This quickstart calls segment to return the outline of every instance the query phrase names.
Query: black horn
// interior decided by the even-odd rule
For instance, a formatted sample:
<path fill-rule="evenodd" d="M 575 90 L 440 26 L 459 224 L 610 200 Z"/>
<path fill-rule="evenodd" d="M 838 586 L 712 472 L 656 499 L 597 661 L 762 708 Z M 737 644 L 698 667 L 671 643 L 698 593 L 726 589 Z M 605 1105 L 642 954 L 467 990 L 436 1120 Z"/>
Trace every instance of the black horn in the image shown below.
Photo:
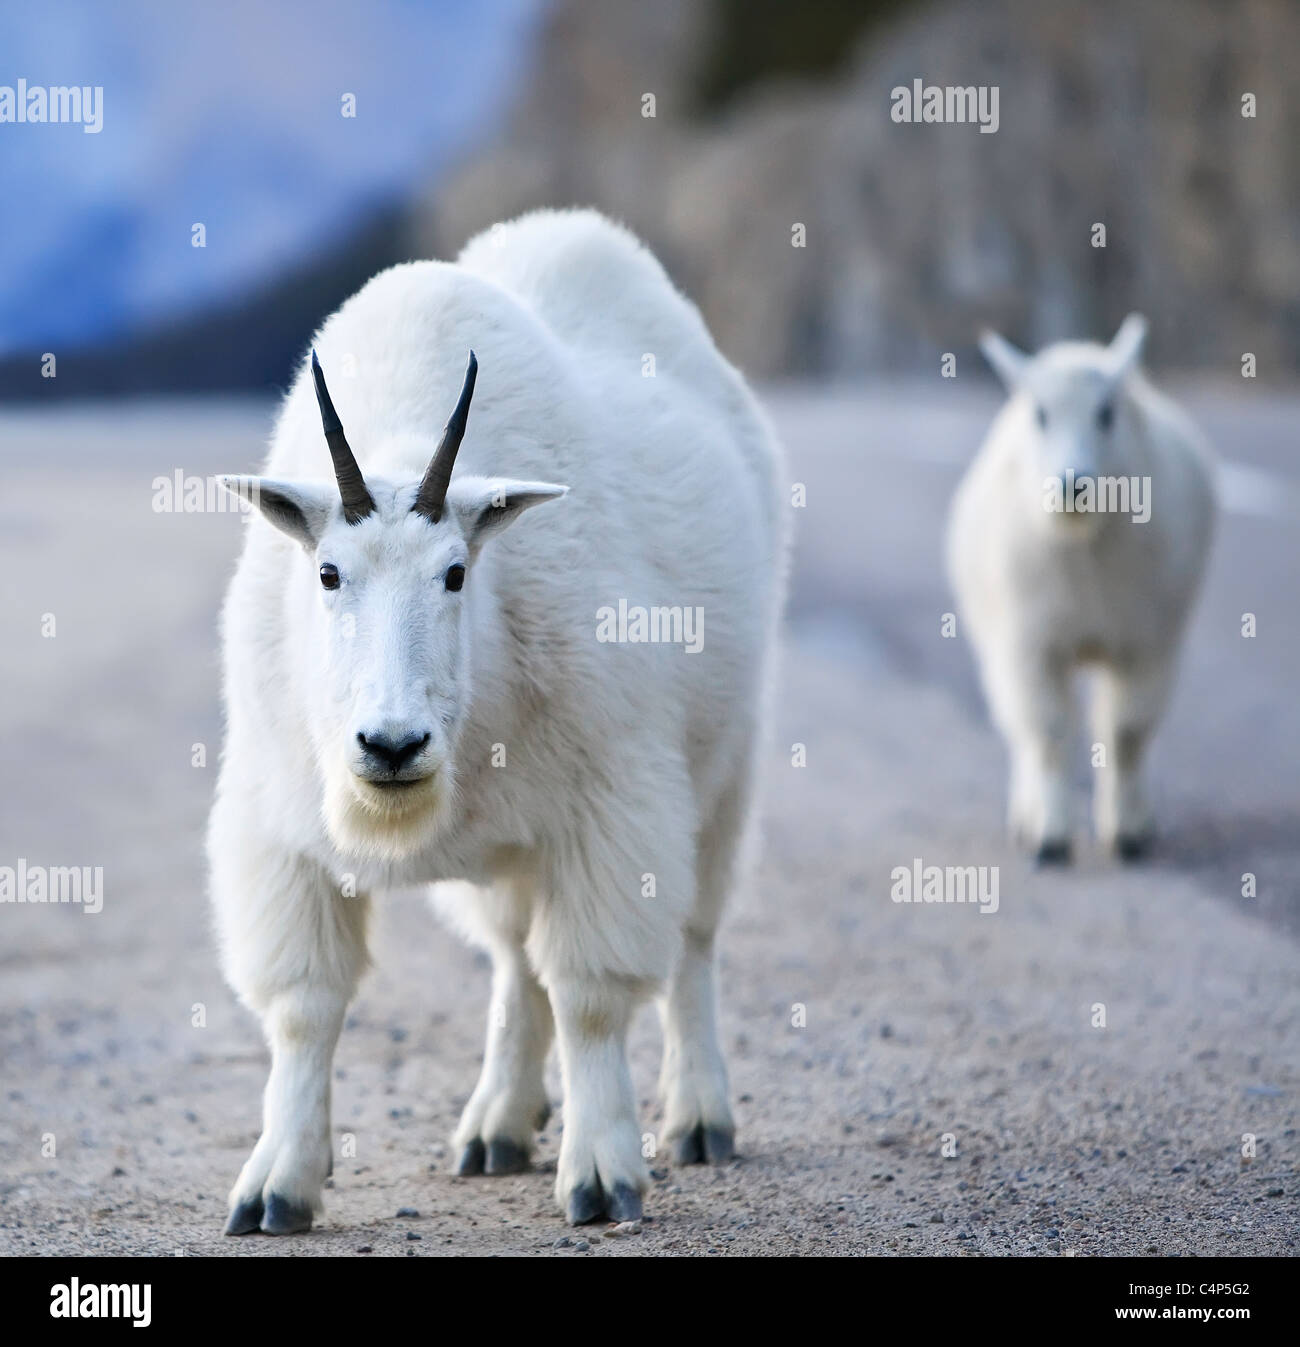
<path fill-rule="evenodd" d="M 440 518 L 457 453 L 466 430 L 469 407 L 474 392 L 477 370 L 476 356 L 471 349 L 462 389 L 455 407 L 445 426 L 440 443 L 423 477 L 412 509 L 435 523 Z"/>
<path fill-rule="evenodd" d="M 372 513 L 375 507 L 359 467 L 351 450 L 327 389 L 323 372 L 314 349 L 312 355 L 312 373 L 325 436 L 332 457 L 334 470 L 344 509 L 345 520 L 350 524 L 355 524 Z"/>

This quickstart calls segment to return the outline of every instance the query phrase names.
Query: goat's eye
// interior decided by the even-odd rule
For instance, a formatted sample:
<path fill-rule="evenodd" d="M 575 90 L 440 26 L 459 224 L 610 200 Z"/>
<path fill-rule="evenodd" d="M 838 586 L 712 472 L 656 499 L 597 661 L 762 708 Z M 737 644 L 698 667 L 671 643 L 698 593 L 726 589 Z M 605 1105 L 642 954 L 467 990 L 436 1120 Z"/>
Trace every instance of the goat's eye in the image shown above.
<path fill-rule="evenodd" d="M 1046 429 L 1048 420 L 1045 408 L 1040 405 L 1036 409 L 1036 418 L 1040 428 Z"/>
<path fill-rule="evenodd" d="M 465 578 L 465 569 L 464 565 L 457 563 L 448 568 L 444 578 L 446 591 L 457 592 L 462 589 Z"/>
<path fill-rule="evenodd" d="M 1101 405 L 1098 409 L 1096 418 L 1098 426 L 1103 430 L 1107 430 L 1111 427 L 1114 417 L 1114 409 L 1112 404 L 1108 402 Z"/>
<path fill-rule="evenodd" d="M 319 574 L 322 586 L 326 589 L 331 590 L 337 589 L 340 583 L 339 571 L 333 563 L 326 563 L 320 566 Z"/>

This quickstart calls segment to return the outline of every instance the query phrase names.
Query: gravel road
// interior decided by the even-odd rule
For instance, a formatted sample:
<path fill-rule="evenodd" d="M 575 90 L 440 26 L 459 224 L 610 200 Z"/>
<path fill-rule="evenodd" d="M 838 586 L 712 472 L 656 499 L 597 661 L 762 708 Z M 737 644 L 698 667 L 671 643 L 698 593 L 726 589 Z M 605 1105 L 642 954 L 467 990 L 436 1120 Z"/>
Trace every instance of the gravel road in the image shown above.
<path fill-rule="evenodd" d="M 532 1174 L 498 1179 L 454 1179 L 446 1140 L 476 1076 L 488 990 L 486 966 L 435 923 L 416 892 L 382 903 L 373 971 L 355 1004 L 336 1059 L 335 1132 L 355 1139 L 355 1158 L 338 1161 L 323 1220 L 306 1237 L 222 1239 L 225 1194 L 256 1136 L 266 1061 L 258 1030 L 220 982 L 208 932 L 200 844 L 219 743 L 215 614 L 242 527 L 231 514 L 154 512 L 152 478 L 251 468 L 271 415 L 263 402 L 160 403 L 0 415 L 0 864 L 103 866 L 103 910 L 0 904 L 0 1253 L 294 1255 L 548 1254 L 559 1257 L 707 1254 L 1295 1254 L 1300 1229 L 1300 989 L 1300 704 L 1296 697 L 1300 474 L 1292 450 L 1300 397 L 1197 387 L 1188 402 L 1232 465 L 1225 484 L 1230 504 L 1174 704 L 1152 759 L 1163 841 L 1149 866 L 1119 870 L 1085 846 L 1071 872 L 1036 873 L 1002 842 L 1003 751 L 982 713 L 965 644 L 940 637 L 943 507 L 995 404 L 991 390 L 901 384 L 843 393 L 779 388 L 769 398 L 809 500 L 801 524 L 777 731 L 767 767 L 765 853 L 723 933 L 723 1024 L 737 1102 L 739 1159 L 724 1169 L 657 1167 L 642 1232 L 622 1238 L 565 1228 L 551 1203 L 558 1114 Z M 891 870 L 923 863 L 998 867 L 999 910 L 891 903 Z M 632 1068 L 651 1132 L 658 1031 L 648 1010 L 634 1031 Z M 1241 638 L 1241 613 L 1256 613 L 1258 636 Z M 1258 897 L 1241 898 L 1242 873 L 1257 875 Z"/>

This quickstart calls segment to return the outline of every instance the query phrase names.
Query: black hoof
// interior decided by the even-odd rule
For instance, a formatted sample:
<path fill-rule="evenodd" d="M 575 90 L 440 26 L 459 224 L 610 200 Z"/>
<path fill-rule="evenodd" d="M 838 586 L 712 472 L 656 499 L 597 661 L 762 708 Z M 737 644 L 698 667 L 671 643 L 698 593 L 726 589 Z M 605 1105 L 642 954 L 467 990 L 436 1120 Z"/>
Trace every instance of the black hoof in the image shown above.
<path fill-rule="evenodd" d="M 725 1164 L 734 1157 L 734 1131 L 728 1128 L 710 1127 L 700 1122 L 693 1130 L 677 1138 L 673 1144 L 674 1162 L 679 1165 L 708 1163 L 716 1165 Z"/>
<path fill-rule="evenodd" d="M 617 1183 L 606 1204 L 606 1210 L 609 1220 L 616 1222 L 638 1220 L 642 1219 L 643 1209 L 641 1195 L 634 1186 L 624 1183 Z"/>
<path fill-rule="evenodd" d="M 263 1212 L 263 1206 L 260 1195 L 252 1199 L 239 1203 L 230 1213 L 223 1233 L 228 1236 L 240 1236 L 260 1231 Z"/>
<path fill-rule="evenodd" d="M 1153 840 L 1150 836 L 1136 835 L 1121 835 L 1116 838 L 1115 845 L 1115 852 L 1119 859 L 1126 863 L 1133 863 L 1144 859 L 1149 855 Z"/>
<path fill-rule="evenodd" d="M 566 1217 L 572 1225 L 588 1224 L 602 1219 L 619 1222 L 641 1219 L 643 1210 L 641 1195 L 634 1186 L 621 1182 L 615 1185 L 611 1193 L 607 1194 L 597 1178 L 593 1182 L 580 1185 L 569 1194 L 566 1209 Z"/>
<path fill-rule="evenodd" d="M 498 1139 L 487 1142 L 485 1171 L 486 1175 L 502 1175 L 526 1172 L 530 1167 L 529 1154 L 525 1148 L 508 1139 Z"/>
<path fill-rule="evenodd" d="M 486 1150 L 482 1140 L 475 1136 L 465 1147 L 460 1157 L 456 1170 L 457 1176 L 472 1176 L 482 1174 L 484 1170 Z"/>
<path fill-rule="evenodd" d="M 1069 865 L 1072 858 L 1072 848 L 1071 843 L 1068 839 L 1043 841 L 1039 846 L 1034 858 L 1038 867 L 1060 866 Z"/>
<path fill-rule="evenodd" d="M 306 1204 L 295 1203 L 273 1193 L 267 1201 L 261 1224 L 262 1232 L 273 1235 L 284 1235 L 305 1232 L 311 1229 L 313 1215 L 311 1207 Z"/>
<path fill-rule="evenodd" d="M 570 1192 L 566 1208 L 567 1218 L 570 1224 L 581 1225 L 593 1222 L 604 1214 L 605 1206 L 605 1197 L 598 1180 L 589 1184 L 582 1184 Z"/>

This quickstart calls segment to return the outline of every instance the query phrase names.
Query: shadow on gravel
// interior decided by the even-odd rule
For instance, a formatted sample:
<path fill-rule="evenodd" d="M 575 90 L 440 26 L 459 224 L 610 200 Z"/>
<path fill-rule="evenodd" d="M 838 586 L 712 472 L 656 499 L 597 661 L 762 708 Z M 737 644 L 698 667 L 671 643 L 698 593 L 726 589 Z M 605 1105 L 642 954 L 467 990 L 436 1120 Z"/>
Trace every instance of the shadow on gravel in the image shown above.
<path fill-rule="evenodd" d="M 1282 811 L 1261 816 L 1258 812 L 1234 815 L 1193 812 L 1170 813 L 1160 833 L 1151 863 L 1195 875 L 1204 887 L 1218 891 L 1240 911 L 1265 920 L 1294 937 L 1300 937 L 1300 813 Z M 1242 896 L 1247 874 L 1255 876 L 1255 897 Z"/>

